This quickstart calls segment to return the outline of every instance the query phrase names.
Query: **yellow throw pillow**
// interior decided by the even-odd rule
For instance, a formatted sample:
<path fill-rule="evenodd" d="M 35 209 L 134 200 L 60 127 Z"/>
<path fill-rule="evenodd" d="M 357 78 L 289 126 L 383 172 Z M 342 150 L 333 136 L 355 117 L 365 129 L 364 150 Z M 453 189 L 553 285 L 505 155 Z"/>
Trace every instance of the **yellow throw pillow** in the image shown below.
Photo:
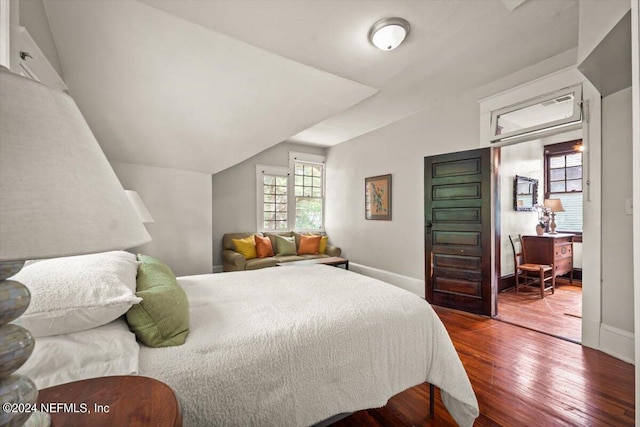
<path fill-rule="evenodd" d="M 319 248 L 318 250 L 319 254 L 325 254 L 328 241 L 328 237 L 326 236 L 322 236 L 322 237 L 319 244 Z"/>
<path fill-rule="evenodd" d="M 241 253 L 247 260 L 252 259 L 257 257 L 256 245 L 254 235 L 241 239 L 232 239 L 235 246 L 237 252 Z"/>

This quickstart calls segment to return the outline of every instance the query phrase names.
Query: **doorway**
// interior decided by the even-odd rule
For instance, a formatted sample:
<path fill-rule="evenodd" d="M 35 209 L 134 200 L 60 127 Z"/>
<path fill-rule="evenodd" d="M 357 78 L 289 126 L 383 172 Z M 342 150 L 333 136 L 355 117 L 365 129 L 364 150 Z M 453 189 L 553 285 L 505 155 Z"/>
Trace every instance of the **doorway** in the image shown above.
<path fill-rule="evenodd" d="M 496 228 L 496 237 L 500 250 L 498 273 L 497 315 L 496 319 L 578 343 L 582 342 L 582 191 L 583 179 L 581 141 L 583 131 L 579 130 L 542 139 L 501 147 L 499 174 L 499 224 Z M 526 236 L 527 245 L 535 245 L 530 251 L 542 251 L 537 247 L 544 245 L 544 252 L 538 258 L 523 261 L 545 264 L 553 264 L 556 271 L 555 290 L 543 292 L 543 298 L 538 287 L 521 288 L 516 294 L 515 287 L 515 253 L 522 252 L 522 243 L 518 236 Z M 538 237 L 535 225 L 544 222 L 544 233 Z M 550 234 L 551 214 L 555 217 L 556 233 Z M 544 203 L 558 212 L 550 214 Z M 509 237 L 514 240 L 513 246 Z"/>

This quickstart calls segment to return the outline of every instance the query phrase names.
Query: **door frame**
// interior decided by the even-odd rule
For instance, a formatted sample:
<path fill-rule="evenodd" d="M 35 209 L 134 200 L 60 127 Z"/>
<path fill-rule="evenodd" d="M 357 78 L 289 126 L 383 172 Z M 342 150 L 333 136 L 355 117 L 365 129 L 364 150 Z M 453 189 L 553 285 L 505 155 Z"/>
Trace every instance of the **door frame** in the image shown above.
<path fill-rule="evenodd" d="M 578 84 L 583 84 L 584 120 L 582 124 L 583 142 L 586 160 L 583 166 L 586 188 L 583 198 L 583 216 L 584 220 L 583 231 L 583 249 L 583 281 L 582 304 L 583 308 L 582 327 L 582 345 L 607 352 L 603 347 L 601 338 L 602 306 L 601 286 L 602 268 L 601 263 L 602 257 L 601 230 L 602 208 L 602 170 L 601 166 L 602 146 L 601 94 L 574 66 L 484 99 L 480 100 L 480 145 L 496 147 L 509 144 L 491 144 L 488 136 L 491 111 L 535 97 L 562 87 Z M 496 202 L 498 198 L 494 196 L 494 221 L 492 233 L 495 239 L 500 221 Z M 499 273 L 499 248 L 494 245 L 494 267 Z M 511 143 L 523 142 L 519 140 Z"/>

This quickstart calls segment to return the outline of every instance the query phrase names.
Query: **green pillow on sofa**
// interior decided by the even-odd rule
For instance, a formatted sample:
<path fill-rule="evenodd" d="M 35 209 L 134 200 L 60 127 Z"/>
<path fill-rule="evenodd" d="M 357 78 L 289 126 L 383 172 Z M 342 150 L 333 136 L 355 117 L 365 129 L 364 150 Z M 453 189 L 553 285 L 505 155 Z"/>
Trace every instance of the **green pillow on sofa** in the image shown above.
<path fill-rule="evenodd" d="M 285 237 L 276 235 L 276 255 L 297 255 L 297 250 L 295 241 L 293 237 Z"/>
<path fill-rule="evenodd" d="M 136 295 L 143 299 L 141 303 L 133 306 L 125 315 L 131 329 L 140 341 L 150 347 L 160 347 L 175 346 L 183 344 L 188 334 L 189 318 L 189 309 L 187 297 L 184 291 L 177 282 L 175 276 L 169 267 L 161 261 L 152 257 L 144 255 L 138 255 L 138 259 L 141 263 L 138 268 Z"/>

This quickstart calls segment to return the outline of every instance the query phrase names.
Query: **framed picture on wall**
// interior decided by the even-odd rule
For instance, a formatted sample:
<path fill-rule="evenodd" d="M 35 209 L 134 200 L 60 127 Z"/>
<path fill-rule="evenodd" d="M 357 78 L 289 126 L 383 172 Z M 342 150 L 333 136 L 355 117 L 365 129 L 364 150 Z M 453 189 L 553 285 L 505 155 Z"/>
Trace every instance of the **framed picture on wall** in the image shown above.
<path fill-rule="evenodd" d="M 368 220 L 391 220 L 391 200 L 392 202 L 391 191 L 392 187 L 391 174 L 383 175 L 365 178 L 365 218 Z"/>

